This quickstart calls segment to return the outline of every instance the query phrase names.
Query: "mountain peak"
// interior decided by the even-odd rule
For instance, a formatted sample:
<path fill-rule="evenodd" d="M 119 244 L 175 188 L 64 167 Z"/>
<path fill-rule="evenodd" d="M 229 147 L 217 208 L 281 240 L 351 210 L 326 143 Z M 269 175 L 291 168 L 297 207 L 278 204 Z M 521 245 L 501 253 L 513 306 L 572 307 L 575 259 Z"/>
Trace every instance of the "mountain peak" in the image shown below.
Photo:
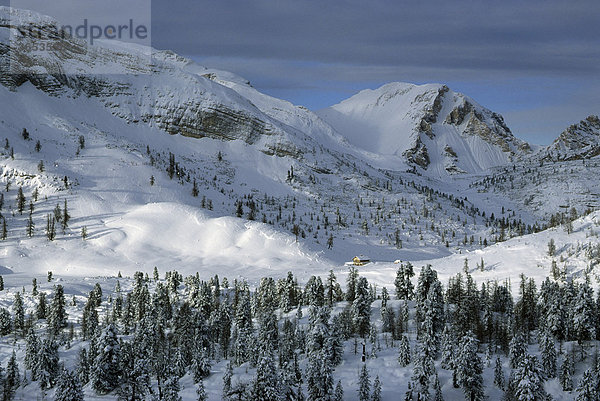
<path fill-rule="evenodd" d="M 418 85 L 407 83 L 393 82 L 372 90 L 364 90 L 334 106 L 320 111 L 319 115 L 356 146 L 373 153 L 385 156 L 397 156 L 403 159 L 408 167 L 421 169 L 435 176 L 443 176 L 466 172 L 480 172 L 489 168 L 509 162 L 514 156 L 531 152 L 528 144 L 514 137 L 501 116 L 481 106 L 467 96 L 453 91 L 444 84 L 432 84 Z"/>
<path fill-rule="evenodd" d="M 600 155 L 600 118 L 595 115 L 591 115 L 578 123 L 570 126 L 558 136 L 558 138 L 548 147 L 544 150 L 543 154 L 545 159 L 566 160 L 574 160 L 588 158 Z"/>

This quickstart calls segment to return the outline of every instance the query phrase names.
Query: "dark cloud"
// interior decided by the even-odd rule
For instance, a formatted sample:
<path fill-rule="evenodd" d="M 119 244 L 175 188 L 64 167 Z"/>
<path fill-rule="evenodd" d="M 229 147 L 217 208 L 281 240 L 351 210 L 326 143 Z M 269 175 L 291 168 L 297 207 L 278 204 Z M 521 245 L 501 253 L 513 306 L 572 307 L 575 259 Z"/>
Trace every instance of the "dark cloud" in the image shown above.
<path fill-rule="evenodd" d="M 349 63 L 363 65 L 424 67 L 442 66 L 453 69 L 483 69 L 524 71 L 597 73 L 600 65 L 600 26 L 597 21 L 600 5 L 596 0 L 571 2 L 557 1 L 432 1 L 410 2 L 380 0 L 364 1 L 335 1 L 226 0 L 222 1 L 194 1 L 154 2 L 153 7 L 153 42 L 159 48 L 173 48 L 185 54 L 201 56 L 219 56 L 316 61 L 326 63 Z"/>

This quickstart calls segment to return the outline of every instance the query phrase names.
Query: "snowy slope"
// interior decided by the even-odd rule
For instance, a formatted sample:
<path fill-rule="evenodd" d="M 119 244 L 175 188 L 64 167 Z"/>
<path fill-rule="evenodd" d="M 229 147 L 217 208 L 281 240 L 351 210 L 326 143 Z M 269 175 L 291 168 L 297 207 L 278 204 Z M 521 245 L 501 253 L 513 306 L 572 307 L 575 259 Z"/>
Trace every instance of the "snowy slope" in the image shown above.
<path fill-rule="evenodd" d="M 355 145 L 377 154 L 401 156 L 409 165 L 418 167 L 434 177 L 445 177 L 460 173 L 480 173 L 492 167 L 505 164 L 514 158 L 530 151 L 529 145 L 513 136 L 501 116 L 486 109 L 464 95 L 451 91 L 447 86 L 438 84 L 416 85 L 404 83 L 391 83 L 374 90 L 365 90 L 342 102 L 317 113 L 350 140 Z"/>

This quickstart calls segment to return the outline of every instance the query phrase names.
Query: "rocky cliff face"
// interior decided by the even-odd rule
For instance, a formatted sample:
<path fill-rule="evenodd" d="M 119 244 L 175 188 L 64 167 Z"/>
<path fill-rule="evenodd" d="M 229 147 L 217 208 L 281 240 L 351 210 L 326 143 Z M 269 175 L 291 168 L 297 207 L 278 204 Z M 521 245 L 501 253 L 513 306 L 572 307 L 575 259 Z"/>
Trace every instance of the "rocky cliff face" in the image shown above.
<path fill-rule="evenodd" d="M 159 52 L 142 46 L 119 43 L 92 46 L 82 40 L 66 36 L 59 31 L 57 21 L 28 11 L 5 8 L 0 9 L 0 65 L 2 69 L 0 83 L 13 91 L 27 83 L 52 96 L 84 96 L 94 98 L 110 109 L 113 114 L 133 123 L 142 122 L 158 127 L 168 133 L 198 138 L 207 137 L 225 140 L 242 140 L 248 144 L 260 146 L 268 154 L 301 157 L 302 152 L 277 121 L 264 114 L 249 101 L 234 91 L 186 68 L 191 62 L 170 52 Z"/>
<path fill-rule="evenodd" d="M 552 144 L 542 151 L 542 156 L 544 159 L 557 160 L 576 160 L 590 158 L 600 155 L 600 120 L 598 116 L 592 115 L 578 123 L 572 125 L 562 132 L 556 140 Z"/>

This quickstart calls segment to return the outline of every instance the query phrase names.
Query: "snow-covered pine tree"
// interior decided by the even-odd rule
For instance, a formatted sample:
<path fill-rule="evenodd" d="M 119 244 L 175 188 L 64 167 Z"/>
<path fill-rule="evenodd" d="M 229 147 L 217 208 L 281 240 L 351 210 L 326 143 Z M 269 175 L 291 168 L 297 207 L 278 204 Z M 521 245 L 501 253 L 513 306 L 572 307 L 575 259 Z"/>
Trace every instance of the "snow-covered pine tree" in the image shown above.
<path fill-rule="evenodd" d="M 514 370 L 513 382 L 514 394 L 517 400 L 522 401 L 533 401 L 546 399 L 547 395 L 543 386 L 545 378 L 543 373 L 541 370 L 537 357 L 530 355 L 524 355 L 520 362 L 519 366 Z"/>
<path fill-rule="evenodd" d="M 14 329 L 18 335 L 24 336 L 25 324 L 25 312 L 24 307 L 23 300 L 20 293 L 16 292 L 14 296 L 13 309 L 13 314 L 14 318 L 13 321 L 13 325 Z"/>
<path fill-rule="evenodd" d="M 542 367 L 546 377 L 552 378 L 556 377 L 557 363 L 557 357 L 555 345 L 554 340 L 551 335 L 551 334 L 547 332 L 542 337 L 540 345 L 541 351 Z"/>
<path fill-rule="evenodd" d="M 381 382 L 379 376 L 377 375 L 375 379 L 373 384 L 373 388 L 370 401 L 381 401 Z"/>
<path fill-rule="evenodd" d="M 167 401 L 182 401 L 182 397 L 179 395 L 180 389 L 179 378 L 177 372 L 173 369 L 168 369 L 165 375 L 165 379 L 162 385 L 162 400 Z"/>
<path fill-rule="evenodd" d="M 48 316 L 48 329 L 51 335 L 56 336 L 61 332 L 62 328 L 66 327 L 67 317 L 65 309 L 65 304 L 64 291 L 63 286 L 59 284 L 55 286 L 53 299 L 49 309 Z"/>
<path fill-rule="evenodd" d="M 338 381 L 335 388 L 333 399 L 333 401 L 343 401 L 343 393 L 344 395 L 343 387 L 340 379 Z"/>
<path fill-rule="evenodd" d="M 410 345 L 408 339 L 405 334 L 403 335 L 400 340 L 398 360 L 400 366 L 407 366 L 411 361 L 411 354 Z"/>
<path fill-rule="evenodd" d="M 411 379 L 414 384 L 413 390 L 427 399 L 430 394 L 431 376 L 436 372 L 433 358 L 426 344 L 419 342 L 417 346 L 417 351 L 414 358 L 413 371 Z"/>
<path fill-rule="evenodd" d="M 268 353 L 260 357 L 257 368 L 256 375 L 253 381 L 252 390 L 252 399 L 268 401 L 279 401 L 281 396 L 281 391 L 276 367 L 272 356 Z"/>
<path fill-rule="evenodd" d="M 53 387 L 59 374 L 59 367 L 58 344 L 52 339 L 44 339 L 41 344 L 40 350 L 38 354 L 36 372 L 37 370 L 37 379 L 42 390 L 45 390 Z"/>
<path fill-rule="evenodd" d="M 599 396 L 597 386 L 597 378 L 593 368 L 588 368 L 584 373 L 580 381 L 576 390 L 577 394 L 576 401 L 597 401 Z"/>
<path fill-rule="evenodd" d="M 95 334 L 98 327 L 98 314 L 96 309 L 97 305 L 94 295 L 93 290 L 89 295 L 89 296 L 83 311 L 81 323 L 81 331 L 82 337 L 85 341 Z"/>
<path fill-rule="evenodd" d="M 467 400 L 476 401 L 484 400 L 483 381 L 482 373 L 483 371 L 483 364 L 477 353 L 478 347 L 478 342 L 472 333 L 468 333 L 461 339 L 460 349 L 456 356 L 455 364 L 458 381 L 463 390 Z"/>
<path fill-rule="evenodd" d="M 203 379 L 210 375 L 210 367 L 211 369 L 210 361 L 207 354 L 207 350 L 203 348 L 199 348 L 194 352 L 192 365 L 191 369 L 193 374 L 194 382 L 199 383 Z"/>
<path fill-rule="evenodd" d="M 527 353 L 527 345 L 525 341 L 524 337 L 519 331 L 511 340 L 509 346 L 509 356 L 510 364 L 511 368 L 515 369 L 519 366 L 522 359 Z"/>
<path fill-rule="evenodd" d="M 77 355 L 77 361 L 76 365 L 77 367 L 76 371 L 79 381 L 84 385 L 88 383 L 89 381 L 90 370 L 90 366 L 86 348 L 81 346 Z M 32 374 L 33 376 L 33 371 Z"/>
<path fill-rule="evenodd" d="M 38 303 L 37 303 L 35 315 L 36 315 L 37 319 L 44 319 L 46 318 L 47 308 L 46 296 L 45 292 L 41 291 L 40 290 L 38 297 Z"/>
<path fill-rule="evenodd" d="M 396 274 L 396 278 L 394 282 L 396 294 L 397 299 L 409 300 L 413 298 L 414 292 L 414 287 L 411 280 L 414 275 L 413 265 L 408 261 L 407 264 L 401 263 L 398 269 Z"/>
<path fill-rule="evenodd" d="M 443 395 L 441 387 L 441 382 L 440 384 L 439 378 L 436 371 L 436 373 L 434 383 L 434 396 L 433 401 L 444 401 Z"/>
<path fill-rule="evenodd" d="M 21 378 L 16 358 L 16 354 L 14 350 L 13 351 L 11 357 L 8 362 L 6 368 L 6 374 L 4 379 L 3 394 L 3 400 L 12 400 L 16 391 L 21 385 Z"/>
<path fill-rule="evenodd" d="M 223 376 L 223 379 L 222 397 L 224 400 L 228 399 L 232 387 L 233 367 L 231 362 L 230 361 L 227 365 L 226 370 Z"/>
<path fill-rule="evenodd" d="M 197 383 L 196 392 L 196 401 L 207 401 L 208 397 L 207 393 L 206 392 L 203 380 L 201 380 Z"/>
<path fill-rule="evenodd" d="M 573 381 L 572 377 L 574 372 L 574 364 L 573 357 L 572 353 L 567 353 L 565 356 L 560 368 L 559 376 L 559 380 L 563 391 L 573 391 Z"/>
<path fill-rule="evenodd" d="M 350 266 L 347 278 L 346 285 L 346 300 L 350 303 L 354 302 L 355 296 L 355 291 L 358 278 L 358 271 L 355 266 Z"/>
<path fill-rule="evenodd" d="M 359 336 L 365 338 L 369 333 L 370 326 L 371 304 L 372 301 L 367 280 L 365 277 L 359 277 L 356 283 L 355 296 L 354 300 L 352 303 L 352 315 L 355 331 Z"/>
<path fill-rule="evenodd" d="M 500 389 L 504 390 L 505 384 L 505 377 L 504 372 L 501 361 L 499 357 L 497 357 L 495 362 L 494 373 L 494 385 Z"/>
<path fill-rule="evenodd" d="M 454 368 L 452 365 L 454 358 L 455 341 L 447 326 L 446 326 L 442 334 L 441 339 L 441 368 L 449 370 Z"/>
<path fill-rule="evenodd" d="M 99 394 L 107 394 L 116 388 L 119 384 L 119 380 L 121 369 L 119 361 L 120 345 L 117 339 L 117 330 L 113 324 L 109 324 L 102 333 L 98 341 L 98 353 L 91 368 L 91 380 L 92 388 Z"/>
<path fill-rule="evenodd" d="M 83 388 L 80 381 L 78 377 L 75 373 L 65 370 L 63 370 L 60 375 L 57 382 L 57 386 L 54 398 L 55 401 L 84 401 L 84 393 Z"/>
<path fill-rule="evenodd" d="M 10 312 L 6 309 L 4 308 L 0 308 L 0 335 L 4 336 L 10 334 L 13 328 L 12 319 Z"/>
<path fill-rule="evenodd" d="M 371 388 L 369 373 L 365 363 L 363 363 L 360 370 L 358 381 L 359 386 L 358 391 L 358 397 L 359 401 L 369 401 L 370 398 Z"/>
<path fill-rule="evenodd" d="M 26 337 L 26 342 L 24 362 L 24 368 L 31 371 L 31 379 L 36 381 L 37 375 L 37 363 L 38 353 L 40 350 L 40 344 L 37 336 L 33 328 L 30 328 Z"/>

